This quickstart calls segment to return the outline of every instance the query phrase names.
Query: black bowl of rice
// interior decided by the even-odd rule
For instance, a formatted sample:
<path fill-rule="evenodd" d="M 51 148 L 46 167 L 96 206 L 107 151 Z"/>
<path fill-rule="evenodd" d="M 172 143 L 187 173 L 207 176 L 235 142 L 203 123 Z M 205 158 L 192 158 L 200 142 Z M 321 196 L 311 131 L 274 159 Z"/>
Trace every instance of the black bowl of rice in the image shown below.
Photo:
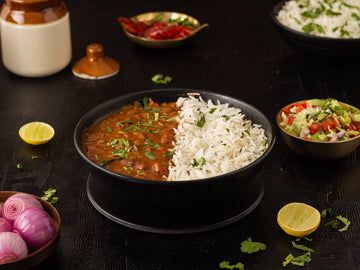
<path fill-rule="evenodd" d="M 326 57 L 330 60 L 336 59 L 349 60 L 360 56 L 360 6 L 359 1 L 355 0 L 342 1 L 310 0 L 289 0 L 278 3 L 273 9 L 270 15 L 280 34 L 289 45 L 298 50 L 305 53 L 322 57 Z"/>
<path fill-rule="evenodd" d="M 90 171 L 87 181 L 87 194 L 91 203 L 102 215 L 119 224 L 135 229 L 150 232 L 172 234 L 201 232 L 221 227 L 232 223 L 244 217 L 255 209 L 262 199 L 264 194 L 263 176 L 259 173 L 264 162 L 269 155 L 275 143 L 275 135 L 272 125 L 265 115 L 253 106 L 235 98 L 214 92 L 189 89 L 164 89 L 137 92 L 118 97 L 96 106 L 81 118 L 74 131 L 74 145 Z M 156 102 L 175 102 L 180 109 L 174 143 L 174 153 L 169 163 L 169 177 L 163 181 L 139 178 L 114 172 L 91 160 L 84 152 L 82 145 L 84 135 L 95 123 L 120 109 L 137 101 L 141 101 L 147 96 Z M 201 126 L 197 124 L 200 119 L 204 120 Z M 198 160 L 200 164 L 194 165 L 194 160 Z M 201 159 L 206 160 L 202 164 Z"/>

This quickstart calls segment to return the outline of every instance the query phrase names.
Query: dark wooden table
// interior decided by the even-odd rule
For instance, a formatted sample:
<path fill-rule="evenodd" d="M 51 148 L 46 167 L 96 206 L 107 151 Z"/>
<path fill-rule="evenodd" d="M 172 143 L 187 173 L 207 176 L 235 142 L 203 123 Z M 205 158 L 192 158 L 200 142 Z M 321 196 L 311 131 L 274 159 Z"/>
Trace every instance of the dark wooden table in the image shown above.
<path fill-rule="evenodd" d="M 358 151 L 343 159 L 331 162 L 321 162 L 304 159 L 288 151 L 277 130 L 277 142 L 270 156 L 266 161 L 261 172 L 265 185 L 265 195 L 259 206 L 245 218 L 228 226 L 208 232 L 182 235 L 169 235 L 141 232 L 113 223 L 95 210 L 87 198 L 85 185 L 89 172 L 74 148 L 73 139 L 74 127 L 83 114 L 101 102 L 130 92 L 160 88 L 191 88 L 221 92 L 241 99 L 259 108 L 275 124 L 275 115 L 281 107 L 296 100 L 332 97 L 360 107 L 360 66 L 358 61 L 336 62 L 331 59 L 319 59 L 296 52 L 281 39 L 269 16 L 271 9 L 278 1 L 164 1 L 160 0 L 146 1 L 113 0 L 95 1 L 78 0 L 66 2 L 70 12 L 73 48 L 72 62 L 64 71 L 46 78 L 25 78 L 14 75 L 0 65 L 0 144 L 0 190 L 28 192 L 39 196 L 50 187 L 58 190 L 59 201 L 56 206 L 62 218 L 61 237 L 56 252 L 35 269 L 59 269 L 198 270 L 219 269 L 220 261 L 242 262 L 246 269 L 283 269 L 282 262 L 289 253 L 300 255 L 291 245 L 292 237 L 286 235 L 277 225 L 276 216 L 279 209 L 287 203 L 297 201 L 307 203 L 320 210 L 330 207 L 337 213 L 352 221 L 348 231 L 341 233 L 325 227 L 323 220 L 318 230 L 310 237 L 314 240 L 305 244 L 314 249 L 312 260 L 304 269 L 358 269 L 360 264 L 359 250 L 360 246 L 360 156 Z M 171 50 L 152 50 L 130 43 L 116 19 L 120 16 L 133 16 L 141 12 L 167 10 L 187 13 L 210 25 L 186 46 Z M 86 46 L 94 42 L 103 44 L 106 54 L 120 62 L 121 70 L 116 76 L 104 80 L 94 81 L 80 79 L 72 74 L 70 66 L 85 55 Z M 56 134 L 52 141 L 42 146 L 32 146 L 23 142 L 18 135 L 19 126 L 31 121 L 45 121 L 55 128 Z M 241 242 L 249 237 L 266 244 L 267 250 L 254 254 L 243 254 L 240 250 Z M 174 80 L 168 85 L 155 85 L 150 78 L 157 73 L 172 76 Z M 285 269 L 297 269 L 296 265 L 288 265 Z M 24 166 L 21 171 L 17 167 L 18 162 Z M 34 154 L 38 159 L 32 160 Z"/>

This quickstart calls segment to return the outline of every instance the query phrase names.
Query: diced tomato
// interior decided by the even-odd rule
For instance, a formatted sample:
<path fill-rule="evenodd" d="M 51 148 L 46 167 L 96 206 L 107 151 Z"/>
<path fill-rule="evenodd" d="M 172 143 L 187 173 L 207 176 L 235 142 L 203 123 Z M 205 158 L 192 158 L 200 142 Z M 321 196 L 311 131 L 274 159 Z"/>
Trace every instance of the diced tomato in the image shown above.
<path fill-rule="evenodd" d="M 360 128 L 360 123 L 357 127 L 354 123 L 355 122 L 352 122 L 348 125 L 350 126 L 345 127 L 349 130 L 355 130 L 355 131 L 359 130 L 358 127 L 359 126 Z"/>
<path fill-rule="evenodd" d="M 323 120 L 321 124 L 321 126 L 322 130 L 327 131 L 331 129 L 335 129 L 337 125 L 337 122 L 334 120 L 333 116 L 329 116 Z"/>
<path fill-rule="evenodd" d="M 356 131 L 359 131 L 360 129 L 360 123 L 356 125 Z"/>
<path fill-rule="evenodd" d="M 282 111 L 287 114 L 291 113 L 290 112 L 289 108 L 288 107 L 284 107 Z"/>
<path fill-rule="evenodd" d="M 293 115 L 290 115 L 288 119 L 288 125 L 291 126 L 295 118 Z"/>
<path fill-rule="evenodd" d="M 307 108 L 307 104 L 305 103 L 299 103 L 295 105 L 295 112 L 298 113 L 299 113 L 306 108 Z"/>
<path fill-rule="evenodd" d="M 320 127 L 320 124 L 314 123 L 316 124 L 311 124 L 310 127 L 310 134 L 312 134 L 312 135 L 318 131 L 319 131 Z"/>

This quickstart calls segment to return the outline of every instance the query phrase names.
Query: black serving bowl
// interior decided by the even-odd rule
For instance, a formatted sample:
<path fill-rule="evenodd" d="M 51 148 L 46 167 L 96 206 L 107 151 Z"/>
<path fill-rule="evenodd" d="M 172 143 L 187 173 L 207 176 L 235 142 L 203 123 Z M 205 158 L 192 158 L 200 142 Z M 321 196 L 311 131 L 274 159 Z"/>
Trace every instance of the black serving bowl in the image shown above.
<path fill-rule="evenodd" d="M 242 218 L 254 210 L 261 200 L 264 194 L 263 181 L 259 172 L 265 160 L 269 155 L 275 143 L 275 137 L 273 128 L 266 116 L 254 107 L 240 100 L 222 94 L 200 90 L 186 89 L 165 89 L 161 90 L 151 90 L 133 93 L 115 98 L 97 106 L 84 115 L 78 123 L 74 132 L 74 141 L 77 151 L 90 170 L 87 182 L 87 192 L 89 199 L 95 208 L 106 217 L 113 221 L 128 227 L 144 231 L 160 233 L 188 233 L 204 231 L 224 226 Z M 119 174 L 102 167 L 89 159 L 82 151 L 81 144 L 84 132 L 98 120 L 136 101 L 141 101 L 145 96 L 150 97 L 156 102 L 175 102 L 178 97 L 195 92 L 200 93 L 204 100 L 212 99 L 215 103 L 216 99 L 235 107 L 241 108 L 247 119 L 251 119 L 254 123 L 261 124 L 266 131 L 269 146 L 266 152 L 252 163 L 242 168 L 226 174 L 205 179 L 177 181 L 163 181 L 142 179 Z"/>
<path fill-rule="evenodd" d="M 271 19 L 272 19 L 276 26 L 278 31 L 284 40 L 291 46 L 301 52 L 311 55 L 322 57 L 325 58 L 330 57 L 332 58 L 328 60 L 338 59 L 336 60 L 351 60 L 360 57 L 360 39 L 356 38 L 352 39 L 342 38 L 334 38 L 324 37 L 312 35 L 297 31 L 286 26 L 277 20 L 277 15 L 283 6 L 287 1 L 281 1 L 274 7 L 270 14 Z"/>
<path fill-rule="evenodd" d="M 306 158 L 318 160 L 334 160 L 343 158 L 349 155 L 356 150 L 360 143 L 360 136 L 354 137 L 350 139 L 341 141 L 327 142 L 322 142 L 306 140 L 296 136 L 288 132 L 280 125 L 282 108 L 276 115 L 276 122 L 279 129 L 282 137 L 285 143 L 289 149 L 298 155 Z M 348 104 L 341 102 L 339 102 L 342 108 L 347 110 L 352 107 L 354 110 L 358 110 L 357 108 Z M 288 107 L 294 104 L 299 103 L 305 102 L 306 100 L 294 102 L 284 107 Z"/>

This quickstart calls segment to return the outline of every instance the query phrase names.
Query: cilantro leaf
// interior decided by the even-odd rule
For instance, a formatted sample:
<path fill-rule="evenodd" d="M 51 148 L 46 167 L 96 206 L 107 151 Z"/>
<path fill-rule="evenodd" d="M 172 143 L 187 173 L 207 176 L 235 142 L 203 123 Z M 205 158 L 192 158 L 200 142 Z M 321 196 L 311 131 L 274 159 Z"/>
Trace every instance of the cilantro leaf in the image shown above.
<path fill-rule="evenodd" d="M 329 227 L 333 229 L 338 229 L 339 223 L 339 221 L 338 220 L 335 220 L 328 222 L 324 225 L 327 227 Z"/>
<path fill-rule="evenodd" d="M 307 263 L 311 261 L 311 252 L 308 252 L 300 256 L 296 257 L 291 260 L 291 263 L 294 265 L 300 266 L 304 266 L 306 262 Z"/>
<path fill-rule="evenodd" d="M 335 217 L 342 222 L 345 226 L 337 231 L 341 232 L 346 231 L 349 227 L 350 226 L 350 222 L 347 218 L 343 217 L 340 215 Z"/>
<path fill-rule="evenodd" d="M 258 242 L 253 242 L 251 238 L 248 238 L 248 239 L 242 242 L 241 245 L 241 252 L 245 253 L 249 253 L 249 254 L 257 252 L 261 250 L 265 250 L 266 249 L 266 245 L 262 243 Z"/>
<path fill-rule="evenodd" d="M 157 84 L 166 84 L 171 82 L 172 81 L 172 77 L 168 76 L 163 77 L 165 76 L 161 74 L 157 74 L 152 77 L 152 81 Z"/>
<path fill-rule="evenodd" d="M 334 215 L 331 208 L 326 208 L 328 209 L 324 209 L 321 213 L 321 217 L 324 218 L 329 217 L 333 217 Z"/>
<path fill-rule="evenodd" d="M 46 191 L 44 191 L 44 196 L 43 196 L 40 198 L 48 202 L 53 205 L 54 204 L 58 201 L 58 197 L 54 197 L 55 193 L 56 195 L 57 190 L 52 188 L 50 188 Z"/>
<path fill-rule="evenodd" d="M 229 262 L 228 261 L 224 261 L 220 263 L 219 266 L 220 268 L 225 269 L 234 269 L 236 268 L 240 270 L 244 270 L 244 265 L 240 262 L 239 262 L 235 265 L 229 265 Z"/>
<path fill-rule="evenodd" d="M 282 263 L 283 265 L 284 266 L 285 266 L 291 262 L 294 258 L 294 257 L 291 253 L 284 259 L 286 260 Z"/>
<path fill-rule="evenodd" d="M 314 250 L 306 246 L 301 244 L 297 244 L 296 242 L 292 241 L 292 244 L 294 248 L 304 251 L 309 252 L 314 252 Z"/>
<path fill-rule="evenodd" d="M 200 112 L 200 120 L 197 121 L 197 125 L 198 127 L 202 127 L 204 126 L 206 121 L 205 122 L 205 117 L 203 112 Z"/>
<path fill-rule="evenodd" d="M 151 160 L 155 160 L 156 158 L 151 152 L 147 151 L 145 152 L 145 156 Z"/>

